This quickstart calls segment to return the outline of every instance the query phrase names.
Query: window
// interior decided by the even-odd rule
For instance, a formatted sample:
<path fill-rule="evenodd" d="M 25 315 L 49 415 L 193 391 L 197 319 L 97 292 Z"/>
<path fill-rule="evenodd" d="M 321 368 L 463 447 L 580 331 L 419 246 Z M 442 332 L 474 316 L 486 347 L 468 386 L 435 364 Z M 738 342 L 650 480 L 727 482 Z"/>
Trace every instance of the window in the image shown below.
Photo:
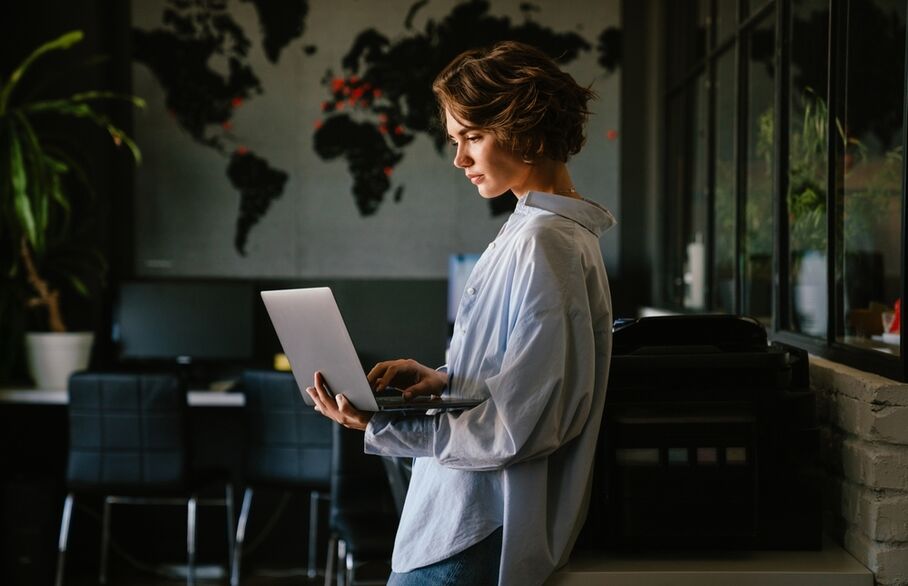
<path fill-rule="evenodd" d="M 906 287 L 904 123 L 906 0 L 665 0 L 666 36 L 664 181 L 667 213 L 663 215 L 663 278 L 660 305 L 679 311 L 740 313 L 755 316 L 771 330 L 772 336 L 838 361 L 906 381 L 908 360 L 901 354 L 901 329 L 893 323 Z"/>
<path fill-rule="evenodd" d="M 905 56 L 905 1 L 865 0 L 846 3 L 844 27 L 848 40 L 842 58 L 845 77 L 837 101 L 838 138 L 836 160 L 840 162 L 836 171 L 836 253 L 835 257 L 836 341 L 898 355 L 900 337 L 883 331 L 883 319 L 900 297 L 902 189 L 902 140 Z"/>

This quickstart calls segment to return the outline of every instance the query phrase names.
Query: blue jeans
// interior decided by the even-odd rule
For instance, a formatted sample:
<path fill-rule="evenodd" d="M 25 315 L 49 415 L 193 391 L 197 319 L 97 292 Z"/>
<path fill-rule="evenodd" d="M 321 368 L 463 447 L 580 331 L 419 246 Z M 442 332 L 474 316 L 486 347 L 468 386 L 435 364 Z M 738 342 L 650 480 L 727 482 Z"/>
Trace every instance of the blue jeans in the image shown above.
<path fill-rule="evenodd" d="M 502 543 L 502 529 L 500 527 L 486 538 L 463 551 L 433 564 L 400 574 L 392 572 L 388 581 L 388 586 L 494 586 L 498 584 L 499 569 Z"/>

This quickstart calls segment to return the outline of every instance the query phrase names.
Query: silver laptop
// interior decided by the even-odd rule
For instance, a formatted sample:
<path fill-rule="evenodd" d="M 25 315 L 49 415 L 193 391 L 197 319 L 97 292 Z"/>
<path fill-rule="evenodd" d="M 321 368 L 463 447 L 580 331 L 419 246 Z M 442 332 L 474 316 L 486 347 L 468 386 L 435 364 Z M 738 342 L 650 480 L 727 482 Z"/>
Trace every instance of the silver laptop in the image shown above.
<path fill-rule="evenodd" d="M 483 401 L 475 399 L 458 399 L 450 398 L 432 399 L 421 397 L 405 400 L 400 396 L 375 396 L 363 371 L 350 337 L 331 290 L 325 288 L 312 288 L 262 291 L 261 295 L 284 352 L 288 356 L 294 376 L 304 400 L 309 406 L 314 404 L 305 389 L 313 385 L 313 374 L 320 370 L 333 393 L 341 393 L 358 409 L 364 411 L 411 411 L 424 413 L 429 410 L 460 410 L 472 408 Z"/>

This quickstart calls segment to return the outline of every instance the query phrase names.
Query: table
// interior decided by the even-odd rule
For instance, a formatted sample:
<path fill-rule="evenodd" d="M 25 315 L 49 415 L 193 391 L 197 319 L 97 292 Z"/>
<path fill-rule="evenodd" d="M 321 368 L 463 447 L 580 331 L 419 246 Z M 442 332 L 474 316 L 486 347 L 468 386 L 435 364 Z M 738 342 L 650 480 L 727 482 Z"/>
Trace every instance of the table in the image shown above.
<path fill-rule="evenodd" d="M 68 395 L 66 390 L 49 390 L 29 388 L 2 388 L 0 392 L 0 402 L 21 404 L 46 405 L 68 405 Z M 244 407 L 244 397 L 243 393 L 208 391 L 210 390 L 188 390 L 187 395 L 187 403 L 193 407 Z"/>

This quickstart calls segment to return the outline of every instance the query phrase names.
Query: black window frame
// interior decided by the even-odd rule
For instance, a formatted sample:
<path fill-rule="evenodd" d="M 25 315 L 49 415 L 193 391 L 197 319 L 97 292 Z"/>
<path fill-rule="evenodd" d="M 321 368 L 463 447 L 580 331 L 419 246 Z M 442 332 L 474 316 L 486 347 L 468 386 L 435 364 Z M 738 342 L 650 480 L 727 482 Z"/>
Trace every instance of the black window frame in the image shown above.
<path fill-rule="evenodd" d="M 682 73 L 668 71 L 673 47 L 666 43 L 664 90 L 662 98 L 663 128 L 668 129 L 670 101 L 688 90 L 704 72 L 708 81 L 706 166 L 707 180 L 705 296 L 708 310 L 717 306 L 714 276 L 715 191 L 716 105 L 716 73 L 718 60 L 729 51 L 736 51 L 735 89 L 736 103 L 734 139 L 736 220 L 733 300 L 735 313 L 744 308 L 742 246 L 747 188 L 745 184 L 748 97 L 747 91 L 746 56 L 741 39 L 774 12 L 775 38 L 774 158 L 772 173 L 773 230 L 771 339 L 794 345 L 820 357 L 900 381 L 908 381 L 908 327 L 900 329 L 900 353 L 896 356 L 839 342 L 836 338 L 842 318 L 836 279 L 836 222 L 840 213 L 836 206 L 837 189 L 842 189 L 841 166 L 843 145 L 837 137 L 836 118 L 842 115 L 841 106 L 846 76 L 845 34 L 850 0 L 828 0 L 829 16 L 827 59 L 827 165 L 826 192 L 827 324 L 825 338 L 795 332 L 792 326 L 789 298 L 791 288 L 788 209 L 787 200 L 789 169 L 790 105 L 790 25 L 792 0 L 738 0 L 734 33 L 723 39 L 717 39 L 717 0 L 709 0 L 705 54 Z M 659 305 L 673 311 L 687 312 L 678 301 L 678 242 L 683 240 L 681 218 L 683 202 L 667 201 L 670 212 L 662 215 L 661 235 L 664 272 Z M 901 173 L 900 298 L 905 300 L 908 287 L 906 236 L 908 229 L 908 157 L 903 157 Z M 903 98 L 901 137 L 902 153 L 908 152 L 908 100 Z M 663 184 L 669 173 L 670 142 L 679 138 L 668 136 L 663 145 L 661 171 Z M 903 95 L 908 97 L 908 41 L 906 37 Z M 664 38 L 668 38 L 669 27 L 678 26 L 664 18 Z M 671 14 L 666 3 L 663 15 Z"/>

